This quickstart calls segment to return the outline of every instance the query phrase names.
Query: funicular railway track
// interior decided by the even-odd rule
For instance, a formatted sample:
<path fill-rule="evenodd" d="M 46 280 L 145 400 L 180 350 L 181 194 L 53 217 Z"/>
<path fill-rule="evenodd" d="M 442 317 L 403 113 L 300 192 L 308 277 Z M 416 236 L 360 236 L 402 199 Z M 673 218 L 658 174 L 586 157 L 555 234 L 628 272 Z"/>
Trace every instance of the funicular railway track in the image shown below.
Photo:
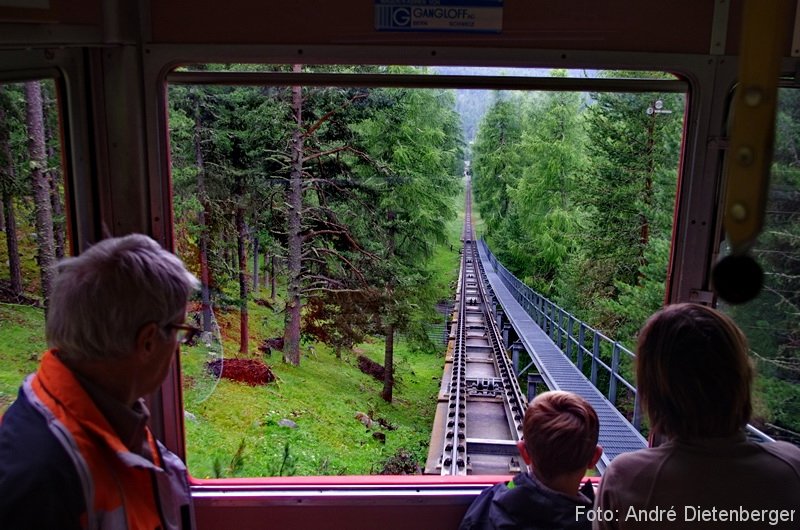
<path fill-rule="evenodd" d="M 484 475 L 513 473 L 519 470 L 520 462 L 516 446 L 522 432 L 522 420 L 527 402 L 521 391 L 502 341 L 502 335 L 492 315 L 486 299 L 484 276 L 475 244 L 471 220 L 471 198 L 468 188 L 460 272 L 454 314 L 429 451 L 425 469 L 425 474 L 458 475 Z"/>

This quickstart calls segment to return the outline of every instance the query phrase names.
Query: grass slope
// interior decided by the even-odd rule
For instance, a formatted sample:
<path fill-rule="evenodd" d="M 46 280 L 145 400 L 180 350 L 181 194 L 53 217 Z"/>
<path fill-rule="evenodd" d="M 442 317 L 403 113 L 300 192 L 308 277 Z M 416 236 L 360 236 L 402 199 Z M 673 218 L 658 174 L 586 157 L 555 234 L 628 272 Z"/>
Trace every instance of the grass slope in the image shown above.
<path fill-rule="evenodd" d="M 187 406 L 186 424 L 188 465 L 192 475 L 198 477 L 338 474 L 367 474 L 379 472 L 382 462 L 402 450 L 415 456 L 417 461 L 424 461 L 429 439 L 443 357 L 426 353 L 413 353 L 401 343 L 396 348 L 396 386 L 394 403 L 386 403 L 380 397 L 381 383 L 358 370 L 355 353 L 338 358 L 325 346 L 316 346 L 314 354 L 305 354 L 297 367 L 279 361 L 271 364 L 279 382 L 255 388 L 222 379 L 210 399 L 193 406 Z M 362 345 L 358 350 L 376 361 L 382 361 L 382 340 Z M 359 412 L 383 420 L 396 429 L 390 430 L 378 425 L 369 430 L 355 417 Z M 385 434 L 385 444 L 372 436 L 377 430 Z M 291 420 L 297 427 L 281 426 L 281 420 Z M 288 444 L 288 463 L 283 457 Z"/>

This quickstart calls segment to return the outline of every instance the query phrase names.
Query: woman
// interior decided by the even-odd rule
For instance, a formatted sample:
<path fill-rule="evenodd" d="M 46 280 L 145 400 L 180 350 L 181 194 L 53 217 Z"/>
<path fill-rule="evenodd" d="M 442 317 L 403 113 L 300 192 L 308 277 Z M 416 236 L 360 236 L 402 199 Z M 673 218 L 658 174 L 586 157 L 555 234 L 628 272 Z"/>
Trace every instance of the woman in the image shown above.
<path fill-rule="evenodd" d="M 594 528 L 690 527 L 749 528 L 800 528 L 800 448 L 784 442 L 756 443 L 747 440 L 744 429 L 752 413 L 751 392 L 753 372 L 749 361 L 746 337 L 730 318 L 714 309 L 694 304 L 676 304 L 664 308 L 652 316 L 641 330 L 638 339 L 636 373 L 641 401 L 656 437 L 666 440 L 662 445 L 618 456 L 610 465 L 603 477 L 597 497 Z"/>

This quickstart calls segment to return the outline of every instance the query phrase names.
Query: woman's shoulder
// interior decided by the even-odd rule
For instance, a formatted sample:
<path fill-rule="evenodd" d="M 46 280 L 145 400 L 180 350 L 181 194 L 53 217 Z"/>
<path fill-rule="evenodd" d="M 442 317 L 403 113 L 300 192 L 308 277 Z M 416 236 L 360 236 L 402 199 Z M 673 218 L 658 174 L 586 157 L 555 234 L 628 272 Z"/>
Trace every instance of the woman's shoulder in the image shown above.
<path fill-rule="evenodd" d="M 796 473 L 800 476 L 800 448 L 790 443 L 779 441 L 771 442 L 757 444 L 758 447 L 765 452 L 770 454 L 776 459 L 785 463 L 789 466 L 793 468 Z"/>
<path fill-rule="evenodd" d="M 666 444 L 655 448 L 646 448 L 620 454 L 610 463 L 604 475 L 610 474 L 615 474 L 629 470 L 629 469 L 640 470 L 650 465 L 657 465 L 672 454 L 673 450 L 670 444 Z"/>

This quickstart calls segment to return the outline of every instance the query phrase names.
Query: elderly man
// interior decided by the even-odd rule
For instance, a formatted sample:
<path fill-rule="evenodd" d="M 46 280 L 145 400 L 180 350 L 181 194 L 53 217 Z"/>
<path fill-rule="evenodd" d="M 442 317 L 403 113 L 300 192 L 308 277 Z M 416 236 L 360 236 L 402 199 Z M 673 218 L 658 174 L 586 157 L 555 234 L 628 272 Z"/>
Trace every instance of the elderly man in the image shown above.
<path fill-rule="evenodd" d="M 177 257 L 146 236 L 137 234 L 101 241 L 82 254 L 59 262 L 51 296 L 46 331 L 49 350 L 44 354 L 37 372 L 25 379 L 18 396 L 0 422 L 0 524 L 3 528 L 116 529 L 185 529 L 194 526 L 186 470 L 182 462 L 153 437 L 146 425 L 149 415 L 141 397 L 155 391 L 163 381 L 179 343 L 189 340 L 197 330 L 184 324 L 187 300 L 198 282 Z"/>

